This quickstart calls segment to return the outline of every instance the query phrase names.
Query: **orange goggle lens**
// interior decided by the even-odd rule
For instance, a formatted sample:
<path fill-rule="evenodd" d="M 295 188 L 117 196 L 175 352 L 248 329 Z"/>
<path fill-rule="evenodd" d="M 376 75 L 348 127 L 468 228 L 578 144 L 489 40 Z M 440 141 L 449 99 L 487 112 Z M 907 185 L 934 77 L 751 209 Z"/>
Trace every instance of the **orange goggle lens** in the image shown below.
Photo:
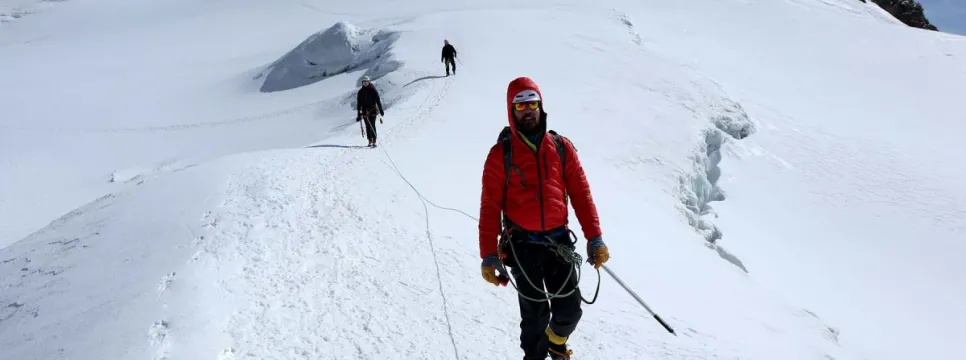
<path fill-rule="evenodd" d="M 529 109 L 535 110 L 539 108 L 539 102 L 533 101 L 534 102 L 529 102 L 515 103 L 514 106 L 515 110 L 520 111 L 522 111 L 529 107 Z"/>

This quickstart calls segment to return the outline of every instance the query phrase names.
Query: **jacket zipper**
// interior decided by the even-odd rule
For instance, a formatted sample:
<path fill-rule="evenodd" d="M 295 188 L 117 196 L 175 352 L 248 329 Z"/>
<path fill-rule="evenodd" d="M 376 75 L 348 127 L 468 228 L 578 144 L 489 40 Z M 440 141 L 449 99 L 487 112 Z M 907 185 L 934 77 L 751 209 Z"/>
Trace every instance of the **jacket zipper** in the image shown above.
<path fill-rule="evenodd" d="M 541 163 L 539 157 L 539 152 L 543 142 L 541 141 L 534 153 L 535 159 L 537 163 L 538 185 L 538 189 L 540 209 L 541 231 L 546 232 L 544 209 L 543 194 L 542 192 L 543 188 L 542 175 L 540 170 L 541 168 Z"/>
<path fill-rule="evenodd" d="M 547 156 L 545 152 L 543 155 L 543 160 L 544 164 L 543 168 L 544 172 L 544 176 L 548 179 L 548 182 L 550 177 L 549 175 L 549 171 L 547 166 Z"/>

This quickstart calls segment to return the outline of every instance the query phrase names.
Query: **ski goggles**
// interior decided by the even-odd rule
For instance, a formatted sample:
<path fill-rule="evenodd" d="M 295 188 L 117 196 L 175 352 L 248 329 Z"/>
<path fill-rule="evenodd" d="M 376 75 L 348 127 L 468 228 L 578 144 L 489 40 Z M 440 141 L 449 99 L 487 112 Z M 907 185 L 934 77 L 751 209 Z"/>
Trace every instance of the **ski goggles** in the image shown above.
<path fill-rule="evenodd" d="M 524 102 L 514 103 L 514 109 L 517 111 L 523 111 L 527 108 L 532 109 L 530 110 L 535 110 L 539 108 L 539 101 L 532 101 L 528 102 Z"/>

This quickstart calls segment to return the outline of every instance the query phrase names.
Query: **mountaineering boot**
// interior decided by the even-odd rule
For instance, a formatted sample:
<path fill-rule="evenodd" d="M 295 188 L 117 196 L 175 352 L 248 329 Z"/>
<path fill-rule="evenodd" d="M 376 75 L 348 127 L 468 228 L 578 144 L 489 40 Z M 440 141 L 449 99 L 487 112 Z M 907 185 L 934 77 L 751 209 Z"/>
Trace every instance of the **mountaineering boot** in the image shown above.
<path fill-rule="evenodd" d="M 569 360 L 573 352 L 566 346 L 567 337 L 556 335 L 549 327 L 545 331 L 548 337 L 549 343 L 548 347 L 550 358 L 553 360 Z"/>
<path fill-rule="evenodd" d="M 573 353 L 572 350 L 567 348 L 566 344 L 559 344 L 549 343 L 549 349 L 550 359 L 555 360 L 570 360 Z"/>

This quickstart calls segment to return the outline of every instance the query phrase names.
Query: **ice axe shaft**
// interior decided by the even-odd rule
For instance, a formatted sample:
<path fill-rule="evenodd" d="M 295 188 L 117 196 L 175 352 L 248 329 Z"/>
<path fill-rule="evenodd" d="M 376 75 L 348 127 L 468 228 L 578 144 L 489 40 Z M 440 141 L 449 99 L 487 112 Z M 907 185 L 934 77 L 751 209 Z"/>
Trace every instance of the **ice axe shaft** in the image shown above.
<path fill-rule="evenodd" d="M 676 336 L 675 332 L 661 317 L 652 311 L 648 305 L 615 274 L 605 265 L 602 264 L 601 267 L 622 287 L 639 303 L 654 317 L 656 321 L 660 323 L 669 333 Z"/>

